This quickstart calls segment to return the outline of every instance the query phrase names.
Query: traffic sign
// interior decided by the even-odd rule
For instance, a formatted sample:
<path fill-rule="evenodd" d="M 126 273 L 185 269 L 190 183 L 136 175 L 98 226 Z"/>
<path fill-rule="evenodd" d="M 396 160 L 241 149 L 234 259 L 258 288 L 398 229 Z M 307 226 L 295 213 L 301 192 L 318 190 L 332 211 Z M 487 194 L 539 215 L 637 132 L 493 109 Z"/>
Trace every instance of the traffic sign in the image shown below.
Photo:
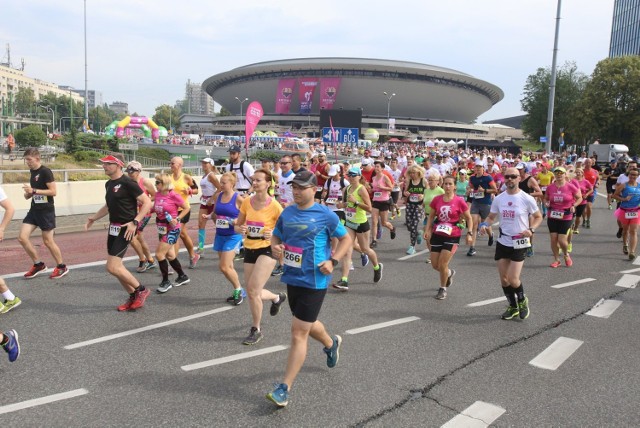
<path fill-rule="evenodd" d="M 131 144 L 119 143 L 119 150 L 138 150 L 138 144 Z"/>
<path fill-rule="evenodd" d="M 322 136 L 323 142 L 327 142 L 329 143 L 333 142 L 344 143 L 357 143 L 359 139 L 359 128 L 333 128 L 327 127 L 322 128 Z"/>
<path fill-rule="evenodd" d="M 541 143 L 546 143 L 547 141 L 547 137 L 545 136 L 540 136 L 540 139 L 539 139 Z"/>

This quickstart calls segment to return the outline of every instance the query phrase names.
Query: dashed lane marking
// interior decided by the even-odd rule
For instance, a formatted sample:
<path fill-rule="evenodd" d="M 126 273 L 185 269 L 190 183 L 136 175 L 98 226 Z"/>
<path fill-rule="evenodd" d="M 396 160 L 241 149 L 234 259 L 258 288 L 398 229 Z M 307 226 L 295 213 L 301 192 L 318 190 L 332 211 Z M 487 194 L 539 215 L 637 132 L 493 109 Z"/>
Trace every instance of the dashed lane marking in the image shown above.
<path fill-rule="evenodd" d="M 506 411 L 504 408 L 488 403 L 480 401 L 477 401 L 464 410 L 458 415 L 443 425 L 442 428 L 477 428 L 488 427 Z"/>
<path fill-rule="evenodd" d="M 412 317 L 408 317 L 371 325 L 358 328 L 352 329 L 345 331 L 345 333 L 354 335 L 357 334 L 374 330 L 415 321 L 421 318 L 413 316 Z"/>
<path fill-rule="evenodd" d="M 85 389 L 78 389 L 70 391 L 51 395 L 8 405 L 0 406 L 0 414 L 4 414 L 50 403 L 67 399 L 78 397 L 89 393 L 89 391 Z"/>
<path fill-rule="evenodd" d="M 623 274 L 627 274 L 634 273 L 640 271 L 640 268 L 634 268 L 636 269 L 632 269 L 621 271 L 619 272 Z"/>
<path fill-rule="evenodd" d="M 640 280 L 640 276 L 636 275 L 626 274 L 624 274 L 618 281 L 615 285 L 620 287 L 631 288 L 636 288 L 637 285 Z"/>
<path fill-rule="evenodd" d="M 187 316 L 166 321 L 131 330 L 126 331 L 81 342 L 65 346 L 64 349 L 71 350 L 104 342 L 132 335 L 160 328 L 196 319 L 233 309 L 233 307 L 228 306 Z"/>
<path fill-rule="evenodd" d="M 468 307 L 478 307 L 487 305 L 500 302 L 505 301 L 507 300 L 506 296 L 502 296 L 502 297 L 491 299 L 481 301 L 472 303 L 465 305 Z"/>
<path fill-rule="evenodd" d="M 402 261 L 407 260 L 414 257 L 424 254 L 429 253 L 429 251 L 428 249 L 424 249 L 424 250 L 417 252 L 411 255 L 407 255 L 399 258 L 396 260 Z"/>
<path fill-rule="evenodd" d="M 601 299 L 593 308 L 585 313 L 591 316 L 608 319 L 613 313 L 622 303 L 622 301 L 610 299 L 609 300 Z"/>
<path fill-rule="evenodd" d="M 544 369 L 551 370 L 555 370 L 561 366 L 584 342 L 579 340 L 564 337 L 560 337 L 537 356 L 528 363 L 532 365 Z"/>
<path fill-rule="evenodd" d="M 278 345 L 276 346 L 270 347 L 254 351 L 251 351 L 220 358 L 187 365 L 180 367 L 184 371 L 191 371 L 208 367 L 223 364 L 230 362 L 237 361 L 254 357 L 277 352 L 288 349 L 288 346 Z"/>
<path fill-rule="evenodd" d="M 594 278 L 587 278 L 579 280 L 563 283 L 551 286 L 551 288 L 555 288 L 558 289 L 581 284 L 591 282 L 597 280 Z"/>

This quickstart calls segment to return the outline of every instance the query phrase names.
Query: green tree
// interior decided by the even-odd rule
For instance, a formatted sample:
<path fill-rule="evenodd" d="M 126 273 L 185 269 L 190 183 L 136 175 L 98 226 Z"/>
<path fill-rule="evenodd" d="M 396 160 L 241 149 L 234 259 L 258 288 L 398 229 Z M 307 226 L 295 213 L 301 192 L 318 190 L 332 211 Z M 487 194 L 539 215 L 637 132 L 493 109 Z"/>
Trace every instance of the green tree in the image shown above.
<path fill-rule="evenodd" d="M 557 70 L 553 120 L 554 122 L 552 141 L 556 141 L 560 134 L 560 128 L 565 128 L 565 141 L 570 141 L 576 129 L 570 126 L 576 122 L 574 118 L 577 113 L 576 105 L 581 98 L 585 87 L 589 79 L 586 75 L 578 71 L 575 63 L 567 62 Z M 549 90 L 551 79 L 551 68 L 539 68 L 535 74 L 528 77 L 524 88 L 524 96 L 521 100 L 522 110 L 528 114 L 523 121 L 522 127 L 525 134 L 533 141 L 539 141 L 540 136 L 546 136 L 547 114 L 548 110 Z"/>
<path fill-rule="evenodd" d="M 40 126 L 36 125 L 30 125 L 15 132 L 15 137 L 16 143 L 19 147 L 23 148 L 28 147 L 38 147 L 46 144 L 47 140 L 47 136 Z"/>
<path fill-rule="evenodd" d="M 180 125 L 180 110 L 174 107 L 172 107 L 166 104 L 156 107 L 155 113 L 152 118 L 157 125 L 165 127 L 168 130 L 172 128 L 177 129 Z"/>
<path fill-rule="evenodd" d="M 233 114 L 230 111 L 223 107 L 222 106 L 217 116 L 230 116 Z"/>
<path fill-rule="evenodd" d="M 34 92 L 31 88 L 27 88 L 21 87 L 18 91 L 15 96 L 15 111 L 17 114 L 21 113 L 23 114 L 32 112 L 35 108 L 36 99 Z"/>
<path fill-rule="evenodd" d="M 115 120 L 115 113 L 111 110 L 105 105 L 103 106 L 97 106 L 94 108 L 90 109 L 88 114 L 89 118 L 89 122 L 93 131 L 97 133 L 101 132 L 107 126 Z"/>
<path fill-rule="evenodd" d="M 581 113 L 579 122 L 585 131 L 585 137 L 588 142 L 598 138 L 605 143 L 617 143 L 629 145 L 631 152 L 637 153 L 640 149 L 640 55 L 604 59 L 597 64 L 578 106 Z"/>

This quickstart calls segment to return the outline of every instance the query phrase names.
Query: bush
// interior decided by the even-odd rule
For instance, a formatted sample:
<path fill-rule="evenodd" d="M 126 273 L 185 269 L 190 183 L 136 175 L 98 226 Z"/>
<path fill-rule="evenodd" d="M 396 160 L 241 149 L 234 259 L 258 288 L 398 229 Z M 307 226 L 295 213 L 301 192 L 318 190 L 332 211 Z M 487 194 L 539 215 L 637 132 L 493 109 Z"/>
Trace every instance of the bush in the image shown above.
<path fill-rule="evenodd" d="M 168 151 L 164 149 L 156 148 L 140 147 L 137 153 L 137 157 L 143 157 L 161 160 L 168 161 L 171 159 L 171 155 Z"/>
<path fill-rule="evenodd" d="M 259 160 L 264 159 L 269 159 L 273 162 L 278 162 L 282 156 L 281 154 L 274 153 L 273 151 L 263 150 L 258 150 L 258 151 L 251 155 L 251 159 Z"/>
<path fill-rule="evenodd" d="M 47 136 L 40 126 L 36 125 L 30 125 L 15 132 L 15 137 L 16 143 L 20 148 L 33 147 L 39 147 L 46 144 L 47 140 Z"/>
<path fill-rule="evenodd" d="M 77 151 L 73 153 L 73 158 L 78 162 L 96 162 L 104 156 L 98 152 L 87 150 L 80 150 L 82 151 Z"/>

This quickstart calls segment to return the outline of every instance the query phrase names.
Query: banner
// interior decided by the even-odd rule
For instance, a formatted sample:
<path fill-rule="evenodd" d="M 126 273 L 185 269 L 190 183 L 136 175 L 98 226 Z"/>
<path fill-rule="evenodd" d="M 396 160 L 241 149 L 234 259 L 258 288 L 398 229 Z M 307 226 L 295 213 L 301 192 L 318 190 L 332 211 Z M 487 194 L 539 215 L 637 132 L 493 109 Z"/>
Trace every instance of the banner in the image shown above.
<path fill-rule="evenodd" d="M 278 85 L 276 97 L 276 101 L 275 114 L 288 114 L 290 109 L 291 102 L 293 97 L 293 92 L 296 79 L 280 79 Z"/>
<path fill-rule="evenodd" d="M 330 78 L 320 78 L 320 109 L 332 109 L 335 102 L 341 81 L 341 77 L 334 77 Z"/>
<path fill-rule="evenodd" d="M 258 101 L 254 101 L 249 104 L 246 111 L 245 122 L 245 150 L 248 159 L 249 142 L 260 120 L 263 115 L 263 109 L 261 105 Z"/>
<path fill-rule="evenodd" d="M 396 119 L 394 118 L 389 118 L 388 123 L 388 134 L 395 133 L 396 129 Z"/>
<path fill-rule="evenodd" d="M 299 89 L 300 111 L 301 114 L 310 114 L 312 107 L 312 103 L 316 86 L 317 86 L 318 82 L 317 78 L 301 78 L 299 82 Z"/>

